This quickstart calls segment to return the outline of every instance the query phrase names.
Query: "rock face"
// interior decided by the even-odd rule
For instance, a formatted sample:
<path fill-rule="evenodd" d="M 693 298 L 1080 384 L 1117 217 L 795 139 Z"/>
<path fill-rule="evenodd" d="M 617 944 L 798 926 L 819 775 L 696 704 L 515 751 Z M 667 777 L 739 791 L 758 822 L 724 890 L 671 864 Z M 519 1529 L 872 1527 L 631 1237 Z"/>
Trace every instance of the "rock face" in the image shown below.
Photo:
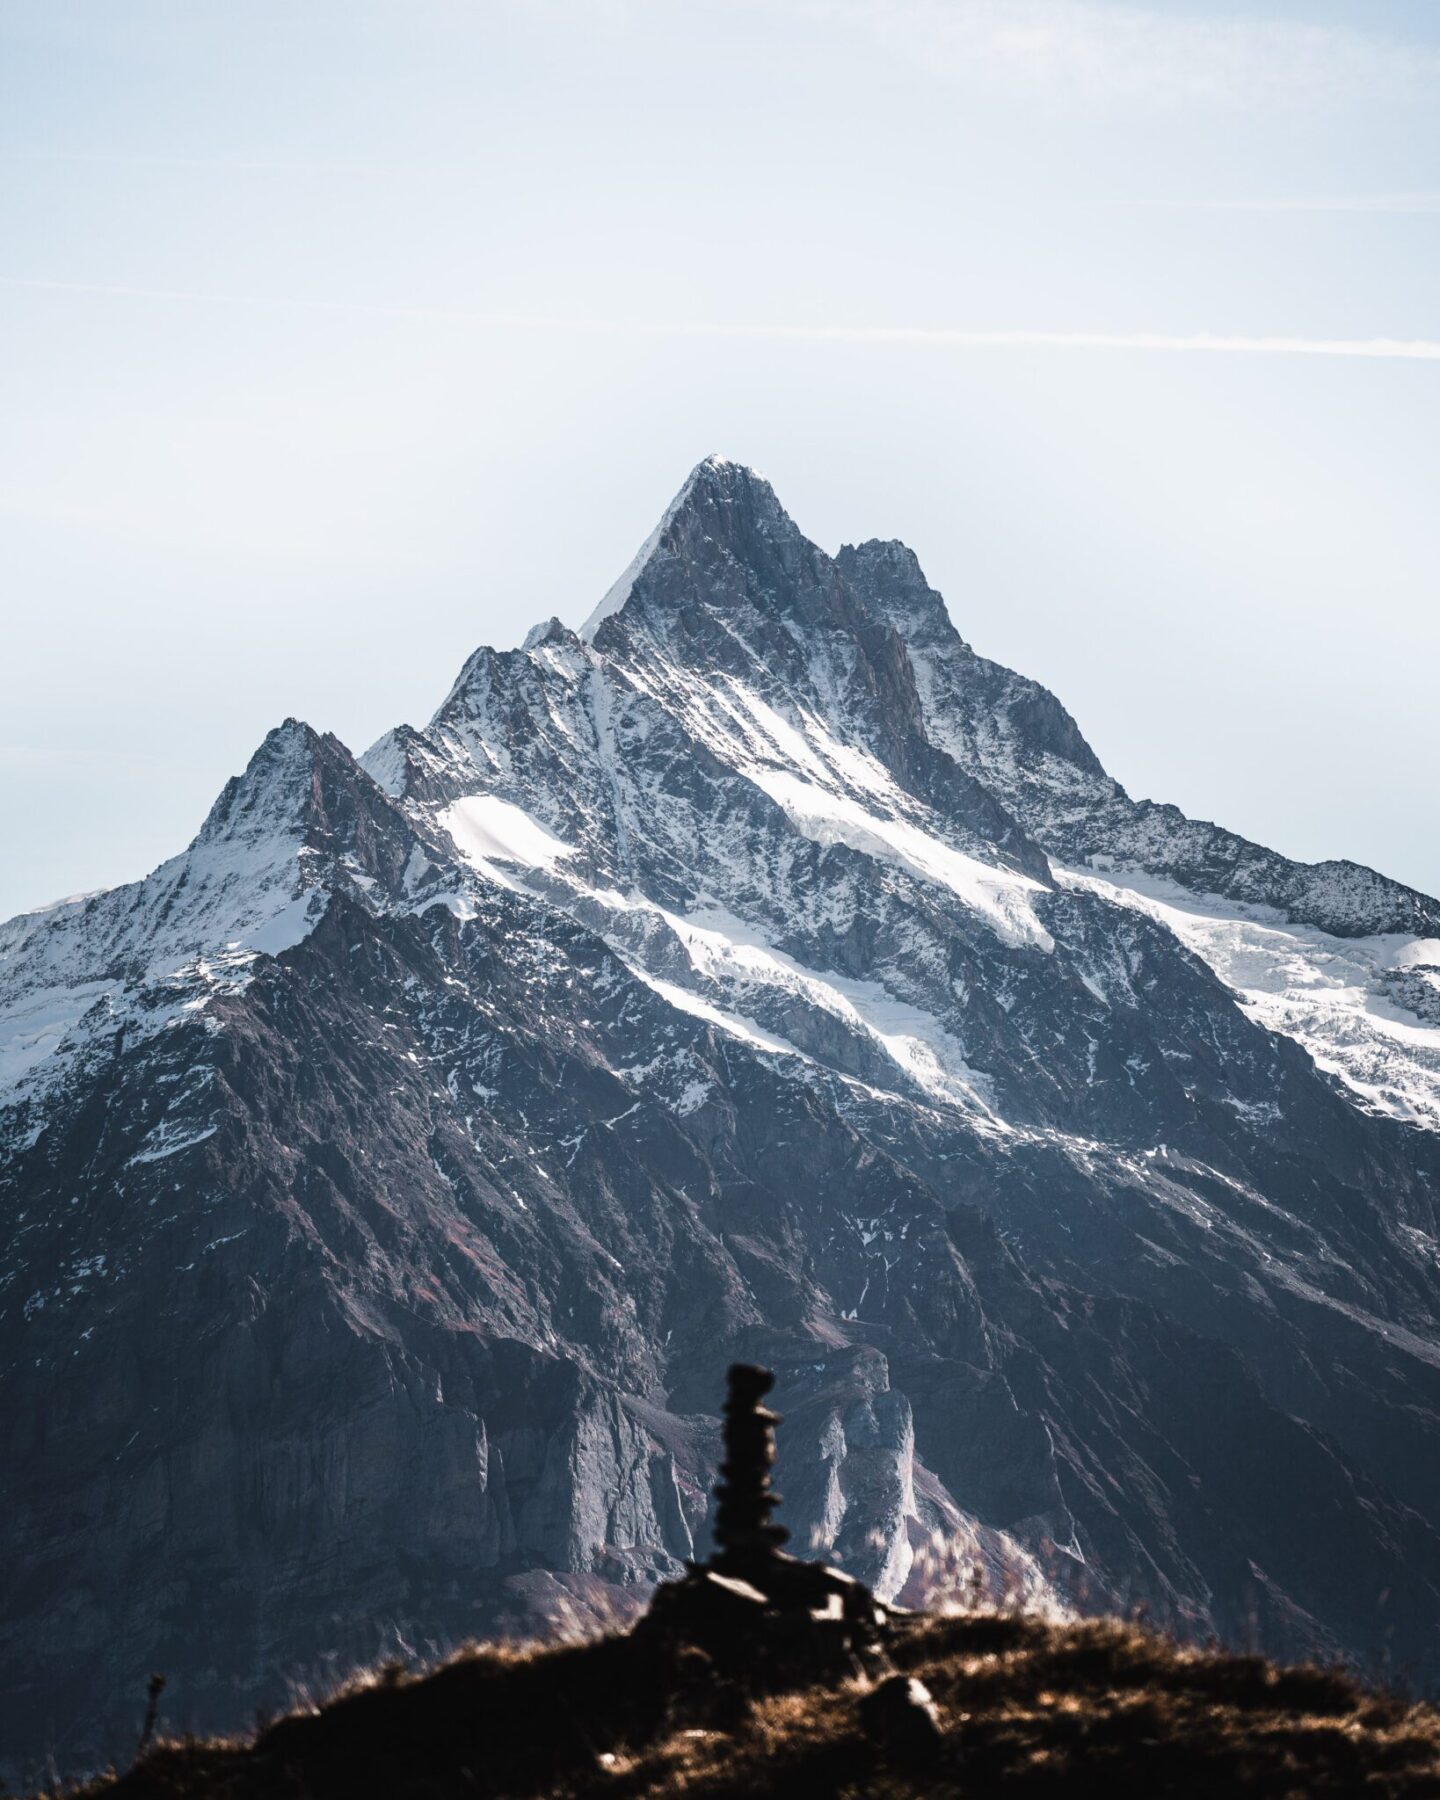
<path fill-rule="evenodd" d="M 133 1744 L 151 1669 L 168 1675 L 162 1726 L 226 1727 L 355 1659 L 627 1606 L 707 1548 L 724 1366 L 754 1360 L 778 1370 L 784 1524 L 890 1598 L 923 1599 L 932 1539 L 989 1588 L 1076 1606 L 1140 1602 L 1178 1630 L 1440 1675 L 1440 904 L 1353 864 L 1306 867 L 1121 790 L 1054 695 L 973 654 L 904 546 L 869 542 L 831 558 L 804 539 L 759 476 L 715 459 L 699 467 L 583 634 L 549 621 L 516 652 L 476 651 L 428 728 L 392 731 L 362 759 L 292 720 L 270 735 L 185 852 L 141 883 L 0 925 L 0 1530 L 0 1734 L 18 1771 L 49 1754 L 70 1768 Z"/>

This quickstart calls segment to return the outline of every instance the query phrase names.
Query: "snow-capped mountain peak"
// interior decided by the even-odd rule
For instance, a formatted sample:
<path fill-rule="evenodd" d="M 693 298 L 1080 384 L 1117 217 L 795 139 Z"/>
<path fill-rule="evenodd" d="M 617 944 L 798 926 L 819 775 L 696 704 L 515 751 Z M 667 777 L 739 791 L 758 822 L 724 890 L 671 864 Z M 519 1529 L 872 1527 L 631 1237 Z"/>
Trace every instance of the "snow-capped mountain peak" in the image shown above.
<path fill-rule="evenodd" d="M 0 1359 L 7 1564 L 27 1574 L 0 1632 L 13 1742 L 31 1731 L 30 1681 L 70 1697 L 44 1742 L 104 1705 L 128 1720 L 134 1670 L 160 1656 L 197 1722 L 226 1726 L 233 1682 L 253 1670 L 384 1648 L 350 1619 L 459 1639 L 595 1595 L 622 1602 L 704 1545 L 720 1371 L 731 1357 L 778 1367 L 788 1523 L 888 1595 L 926 1599 L 921 1544 L 937 1533 L 993 1582 L 1057 1604 L 1140 1598 L 1181 1631 L 1253 1632 L 1287 1655 L 1394 1655 L 1430 1676 L 1440 1615 L 1440 1310 L 1440 904 L 1353 864 L 1307 866 L 1124 792 L 1053 693 L 971 650 L 906 546 L 876 539 L 829 554 L 808 541 L 755 473 L 713 457 L 697 467 L 582 635 L 551 618 L 513 650 L 477 649 L 426 726 L 396 726 L 357 763 L 341 743 L 287 720 L 224 791 L 191 846 L 140 883 L 0 925 Z M 135 1568 L 195 1572 L 154 1612 Z"/>
<path fill-rule="evenodd" d="M 376 787 L 339 741 L 292 717 L 268 733 L 243 772 L 227 782 L 190 846 L 141 880 L 0 925 L 0 1103 L 19 1107 L 31 1131 L 49 1103 L 63 1103 L 63 1084 L 76 1062 L 123 1027 L 132 1042 L 248 984 L 258 960 L 291 949 L 314 929 L 339 889 L 363 903 L 380 882 L 397 886 L 412 837 Z"/>

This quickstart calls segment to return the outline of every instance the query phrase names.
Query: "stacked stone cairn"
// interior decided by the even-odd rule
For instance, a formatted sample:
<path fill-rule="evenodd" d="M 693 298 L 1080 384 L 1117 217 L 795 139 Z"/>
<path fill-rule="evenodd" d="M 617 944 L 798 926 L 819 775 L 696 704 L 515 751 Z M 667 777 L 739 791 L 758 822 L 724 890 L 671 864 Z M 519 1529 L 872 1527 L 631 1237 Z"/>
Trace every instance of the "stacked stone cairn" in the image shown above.
<path fill-rule="evenodd" d="M 717 1670 L 755 1690 L 859 1674 L 879 1676 L 888 1670 L 883 1644 L 896 1614 L 854 1578 L 820 1563 L 800 1560 L 781 1550 L 789 1533 L 770 1518 L 782 1498 L 770 1486 L 779 1417 L 762 1404 L 775 1382 L 771 1370 L 739 1363 L 729 1368 L 721 1480 L 716 1488 L 715 1553 L 706 1563 L 691 1563 L 683 1579 L 661 1586 L 637 1631 L 704 1652 Z"/>

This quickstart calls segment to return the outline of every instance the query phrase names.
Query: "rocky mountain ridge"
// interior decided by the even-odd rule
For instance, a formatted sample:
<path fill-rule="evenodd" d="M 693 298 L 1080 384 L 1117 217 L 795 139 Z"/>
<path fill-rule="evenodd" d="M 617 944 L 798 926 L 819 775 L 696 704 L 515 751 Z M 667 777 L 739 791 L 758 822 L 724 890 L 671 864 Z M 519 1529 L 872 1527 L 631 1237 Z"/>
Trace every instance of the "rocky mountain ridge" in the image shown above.
<path fill-rule="evenodd" d="M 734 1357 L 774 1364 L 788 1423 L 781 1477 L 791 1529 L 894 1598 L 919 1598 L 930 1539 L 1052 1609 L 1139 1600 L 1183 1631 L 1261 1634 L 1273 1650 L 1440 1668 L 1440 1349 L 1435 1303 L 1440 1175 L 1440 904 L 1353 864 L 1305 866 L 1123 793 L 1053 695 L 972 652 L 903 545 L 816 549 L 753 472 L 710 458 L 579 634 L 552 619 L 512 652 L 477 649 L 427 728 L 397 727 L 360 759 L 293 720 L 270 735 L 187 851 L 140 884 L 0 925 L 0 1312 L 8 1585 L 0 1650 L 7 1734 L 22 1754 L 100 1750 L 150 1667 L 165 1667 L 181 1724 L 223 1725 L 242 1695 L 376 1653 L 624 1603 L 705 1543 L 716 1371 Z"/>

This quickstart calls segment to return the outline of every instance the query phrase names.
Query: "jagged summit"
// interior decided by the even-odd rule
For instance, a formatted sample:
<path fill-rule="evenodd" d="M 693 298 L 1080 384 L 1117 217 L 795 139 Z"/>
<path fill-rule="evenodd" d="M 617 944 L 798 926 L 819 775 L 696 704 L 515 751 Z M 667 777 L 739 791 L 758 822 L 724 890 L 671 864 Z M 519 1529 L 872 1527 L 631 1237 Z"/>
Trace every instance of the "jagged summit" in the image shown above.
<path fill-rule="evenodd" d="M 241 774 L 229 778 L 197 835 L 196 843 L 209 843 L 224 838 L 252 838 L 281 824 L 301 827 L 311 791 L 311 778 L 316 757 L 325 754 L 325 739 L 305 722 L 291 716 L 269 731 Z M 349 755 L 333 738 L 330 742 L 341 755 Z"/>
<path fill-rule="evenodd" d="M 573 644 L 579 641 L 579 635 L 554 615 L 530 628 L 522 642 L 521 648 L 525 651 L 537 649 L 549 644 Z"/>
<path fill-rule="evenodd" d="M 713 454 L 696 464 L 627 568 L 585 620 L 579 635 L 591 642 L 605 621 L 621 612 L 641 582 L 652 583 L 663 576 L 669 563 L 692 560 L 707 543 L 713 554 L 745 555 L 746 540 L 768 535 L 800 535 L 765 478 L 747 466 Z"/>
<path fill-rule="evenodd" d="M 842 545 L 835 562 L 846 582 L 868 596 L 907 639 L 924 630 L 941 635 L 951 626 L 943 597 L 929 585 L 915 551 L 900 541 L 872 539 L 855 545 Z"/>
<path fill-rule="evenodd" d="M 836 558 L 840 563 L 865 568 L 876 574 L 883 572 L 898 584 L 929 589 L 916 553 L 900 540 L 869 539 L 853 545 L 843 544 Z"/>
<path fill-rule="evenodd" d="M 742 561 L 760 551 L 759 563 L 768 564 L 776 542 L 799 546 L 829 563 L 830 559 L 803 536 L 782 505 L 768 479 L 747 465 L 713 454 L 694 467 L 626 569 L 579 628 L 582 639 L 592 641 L 603 622 L 621 611 L 645 577 L 657 578 L 663 565 L 673 560 L 696 560 L 701 545 Z M 853 569 L 894 597 L 905 596 L 912 604 L 920 599 L 943 612 L 943 600 L 928 586 L 914 551 L 897 540 L 872 540 L 842 547 L 835 561 L 842 570 Z"/>

